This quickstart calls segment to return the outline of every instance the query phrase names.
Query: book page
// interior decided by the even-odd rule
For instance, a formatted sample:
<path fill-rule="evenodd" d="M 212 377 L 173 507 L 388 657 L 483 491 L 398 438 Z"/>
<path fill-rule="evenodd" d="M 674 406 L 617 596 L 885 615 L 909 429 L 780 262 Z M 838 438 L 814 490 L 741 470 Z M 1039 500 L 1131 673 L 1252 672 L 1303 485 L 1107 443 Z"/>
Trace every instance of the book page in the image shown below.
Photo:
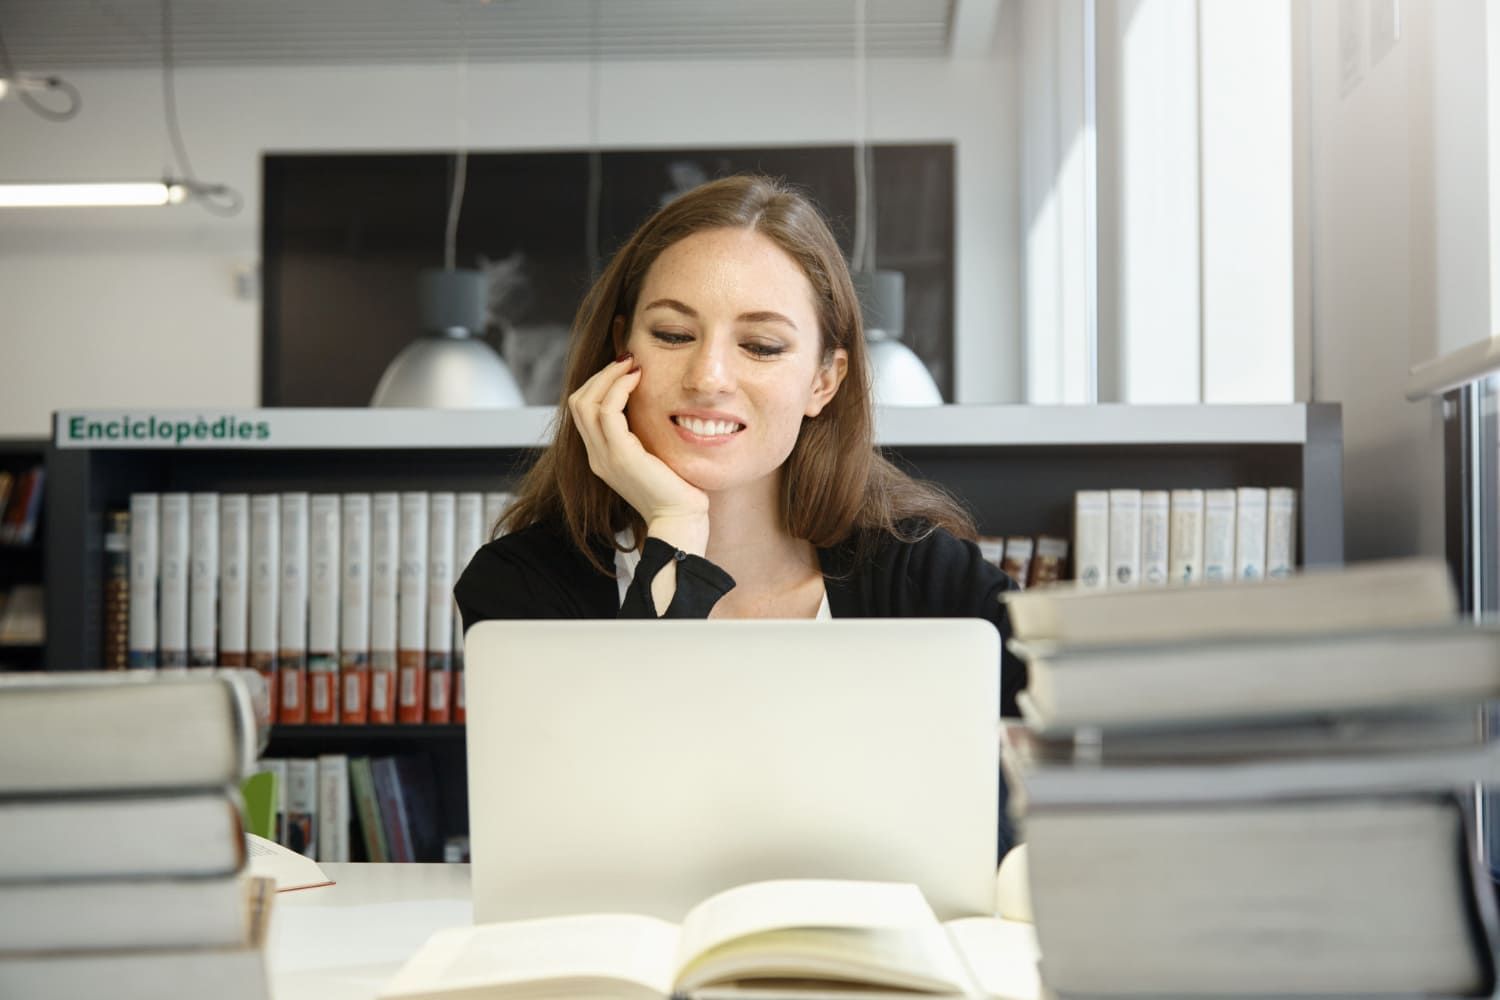
<path fill-rule="evenodd" d="M 679 986 L 688 967 L 698 965 L 690 979 L 704 983 L 706 958 L 725 959 L 740 967 L 762 953 L 768 962 L 780 959 L 777 974 L 787 974 L 786 961 L 795 958 L 799 969 L 835 975 L 861 966 L 903 968 L 924 979 L 952 981 L 958 963 L 932 911 L 919 889 L 911 884 L 809 879 L 771 881 L 742 886 L 717 894 L 695 907 L 684 920 L 678 955 Z"/>
<path fill-rule="evenodd" d="M 1038 969 L 1040 953 L 1034 927 L 1030 923 L 986 917 L 975 917 L 950 921 L 946 926 L 955 945 L 966 962 L 981 995 L 992 1000 L 1041 1000 L 1042 990 Z"/>
<path fill-rule="evenodd" d="M 657 918 L 623 914 L 603 914 L 516 921 L 442 930 L 433 935 L 380 993 L 381 998 L 425 997 L 489 987 L 499 996 L 508 985 L 527 995 L 568 995 L 572 994 L 667 997 L 671 989 L 671 967 L 678 940 L 678 928 Z M 606 981 L 614 986 L 606 989 L 598 985 Z"/>
<path fill-rule="evenodd" d="M 251 876 L 274 879 L 277 892 L 331 885 L 335 882 L 311 859 L 274 842 L 250 833 L 245 833 L 249 866 Z"/>

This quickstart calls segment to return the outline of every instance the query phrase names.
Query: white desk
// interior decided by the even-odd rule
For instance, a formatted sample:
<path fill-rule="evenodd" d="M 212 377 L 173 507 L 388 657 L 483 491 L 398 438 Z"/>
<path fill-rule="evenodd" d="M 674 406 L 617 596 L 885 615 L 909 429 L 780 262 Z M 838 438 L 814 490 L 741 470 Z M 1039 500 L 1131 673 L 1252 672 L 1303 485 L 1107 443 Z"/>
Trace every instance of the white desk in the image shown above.
<path fill-rule="evenodd" d="M 383 864 L 327 863 L 321 865 L 336 885 L 279 893 L 272 914 L 269 960 L 274 1000 L 370 1000 L 436 929 L 473 924 L 469 865 L 465 864 Z"/>
<path fill-rule="evenodd" d="M 279 893 L 273 910 L 269 958 L 273 1000 L 370 1000 L 412 954 L 438 929 L 473 924 L 469 865 L 327 863 L 320 865 L 336 885 Z M 995 962 L 974 970 L 999 997 L 1034 998 L 1041 994 L 1034 966 L 1035 941 L 1029 924 L 1007 924 L 992 930 Z M 1032 960 L 1021 964 L 1000 959 L 1002 955 L 1016 955 L 1015 941 Z"/>

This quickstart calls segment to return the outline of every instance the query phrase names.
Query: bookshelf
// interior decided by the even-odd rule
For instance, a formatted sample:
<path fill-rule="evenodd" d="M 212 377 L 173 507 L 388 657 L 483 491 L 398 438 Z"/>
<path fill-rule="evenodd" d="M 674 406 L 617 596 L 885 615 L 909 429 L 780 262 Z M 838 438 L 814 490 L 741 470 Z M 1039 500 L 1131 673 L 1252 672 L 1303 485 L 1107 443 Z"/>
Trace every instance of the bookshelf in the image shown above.
<path fill-rule="evenodd" d="M 19 543 L 0 538 L 0 670 L 33 670 L 44 666 L 45 642 L 7 636 L 4 625 L 12 591 L 18 586 L 33 587 L 45 585 L 46 573 L 44 542 L 45 520 L 44 515 L 36 526 L 34 537 L 29 542 Z M 44 466 L 50 442 L 41 438 L 0 438 L 0 474 L 9 474 L 11 484 L 6 497 L 0 499 L 0 523 L 21 499 L 22 478 L 30 471 Z M 42 497 L 45 504 L 49 483 L 42 483 Z"/>
<path fill-rule="evenodd" d="M 553 408 L 477 411 L 276 408 L 153 412 L 67 411 L 56 413 L 48 461 L 45 561 L 49 580 L 47 670 L 83 669 L 100 664 L 105 513 L 127 507 L 132 492 L 218 492 L 491 491 L 510 487 L 548 438 Z M 1305 565 L 1343 562 L 1342 435 L 1338 404 L 1214 406 L 956 406 L 884 410 L 877 416 L 877 441 L 897 463 L 948 488 L 972 508 L 982 533 L 1071 536 L 1072 496 L 1077 489 L 1121 487 L 1156 489 L 1282 484 L 1299 490 L 1299 562 Z M 428 752 L 439 765 L 446 823 L 454 833 L 466 828 L 463 727 L 400 725 L 355 727 L 277 726 L 268 753 L 278 755 Z"/>

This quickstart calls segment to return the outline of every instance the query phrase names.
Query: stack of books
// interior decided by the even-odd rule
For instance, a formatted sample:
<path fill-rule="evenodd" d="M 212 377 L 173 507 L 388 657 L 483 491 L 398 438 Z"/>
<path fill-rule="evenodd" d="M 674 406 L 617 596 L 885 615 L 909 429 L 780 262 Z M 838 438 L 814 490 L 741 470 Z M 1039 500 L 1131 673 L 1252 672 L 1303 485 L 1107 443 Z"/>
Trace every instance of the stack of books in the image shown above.
<path fill-rule="evenodd" d="M 1068 589 L 1015 595 L 1010 601 L 1014 648 L 1029 664 L 1030 688 L 1020 696 L 1026 725 L 1008 730 L 1002 759 L 1012 781 L 1012 806 L 1026 842 L 1042 979 L 1056 994 L 1487 994 L 1496 988 L 1494 894 L 1477 853 L 1472 805 L 1476 787 L 1500 778 L 1500 747 L 1484 733 L 1481 705 L 1500 695 L 1500 631 L 1460 621 L 1447 568 L 1439 561 L 1406 560 L 1315 572 L 1262 583 L 1107 592 Z"/>
<path fill-rule="evenodd" d="M 275 883 L 246 876 L 246 845 L 235 785 L 254 761 L 260 734 L 250 685 L 259 679 L 226 670 L 215 674 L 36 674 L 0 676 L 0 900 L 0 996 L 36 998 L 197 996 L 261 1000 L 269 994 L 263 947 Z"/>

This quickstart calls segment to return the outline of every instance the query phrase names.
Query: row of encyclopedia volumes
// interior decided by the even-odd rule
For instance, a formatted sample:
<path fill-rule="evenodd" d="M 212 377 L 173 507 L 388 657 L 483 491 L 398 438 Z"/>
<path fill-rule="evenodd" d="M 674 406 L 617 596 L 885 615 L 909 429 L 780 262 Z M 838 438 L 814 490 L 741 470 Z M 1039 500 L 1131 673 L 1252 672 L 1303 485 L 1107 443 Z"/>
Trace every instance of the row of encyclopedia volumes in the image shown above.
<path fill-rule="evenodd" d="M 373 757 L 324 754 L 314 758 L 265 758 L 258 767 L 276 775 L 276 842 L 319 862 L 429 862 L 443 860 L 444 848 L 434 766 L 429 756 L 420 753 Z"/>
<path fill-rule="evenodd" d="M 448 723 L 465 721 L 462 626 L 451 594 L 455 581 L 511 500 L 508 492 L 405 492 L 361 493 L 138 493 L 131 496 L 128 520 L 112 514 L 106 547 L 128 552 L 128 581 L 119 586 L 120 551 L 106 551 L 105 656 L 118 655 L 118 633 L 124 631 L 128 667 L 248 666 L 264 674 L 271 694 L 272 721 L 284 724 Z"/>
<path fill-rule="evenodd" d="M 1082 588 L 1116 588 L 1288 577 L 1295 569 L 1297 545 L 1297 493 L 1293 488 L 1244 486 L 1238 488 L 1153 490 L 1130 489 L 1086 490 L 1076 492 L 1074 510 L 1074 578 Z"/>
<path fill-rule="evenodd" d="M 1066 539 L 1045 535 L 1034 536 L 1014 535 L 1010 536 L 982 536 L 977 540 L 981 553 L 986 560 L 1002 569 L 1018 586 L 1024 588 L 1053 583 L 1065 578 L 1069 545 Z"/>

